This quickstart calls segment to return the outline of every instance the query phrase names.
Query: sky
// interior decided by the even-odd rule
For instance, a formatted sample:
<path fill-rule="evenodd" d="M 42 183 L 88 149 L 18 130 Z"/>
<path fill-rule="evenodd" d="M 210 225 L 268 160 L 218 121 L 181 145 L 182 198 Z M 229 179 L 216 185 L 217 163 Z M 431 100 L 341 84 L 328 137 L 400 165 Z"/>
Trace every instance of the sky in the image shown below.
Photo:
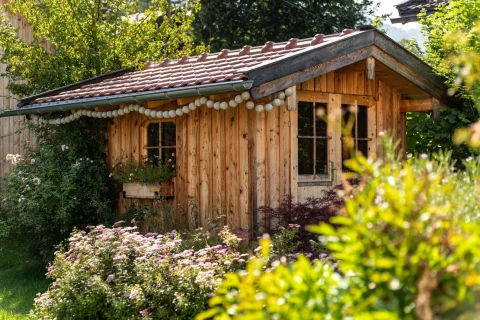
<path fill-rule="evenodd" d="M 423 44 L 423 40 L 420 31 L 420 25 L 416 22 L 412 22 L 404 25 L 400 24 L 396 24 L 392 25 L 388 18 L 383 27 L 387 30 L 387 35 L 388 35 L 395 40 L 398 41 L 404 38 L 409 39 L 415 38 L 421 46 Z M 398 17 L 398 12 L 394 6 L 395 5 L 404 1 L 405 0 L 380 0 L 381 5 L 378 14 L 388 14 L 393 13 L 391 17 Z"/>

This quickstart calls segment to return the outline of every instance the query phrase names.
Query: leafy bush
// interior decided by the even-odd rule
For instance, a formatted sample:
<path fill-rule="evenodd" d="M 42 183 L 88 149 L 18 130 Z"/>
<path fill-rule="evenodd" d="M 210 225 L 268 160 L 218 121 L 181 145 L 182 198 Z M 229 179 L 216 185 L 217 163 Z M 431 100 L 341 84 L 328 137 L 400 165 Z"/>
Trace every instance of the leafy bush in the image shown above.
<path fill-rule="evenodd" d="M 91 232 L 77 231 L 70 237 L 68 250 L 56 251 L 54 262 L 46 275 L 54 281 L 47 292 L 36 298 L 33 316 L 37 319 L 191 319 L 194 315 L 206 309 L 208 300 L 219 284 L 226 273 L 236 270 L 244 266 L 245 260 L 236 248 L 239 244 L 239 239 L 226 229 L 220 233 L 218 245 L 205 240 L 208 236 L 197 233 L 196 240 L 183 241 L 176 232 L 163 235 L 150 235 L 144 236 L 136 232 L 136 228 L 109 228 L 98 226 L 92 228 Z"/>
<path fill-rule="evenodd" d="M 144 233 L 164 233 L 170 230 L 176 229 L 179 230 L 186 230 L 188 226 L 187 216 L 179 210 L 177 216 L 173 203 L 163 198 L 159 198 L 154 200 L 152 205 L 134 203 L 128 208 L 124 215 L 119 217 L 122 220 L 130 221 L 132 225 L 138 226 L 140 231 Z"/>
<path fill-rule="evenodd" d="M 295 228 L 296 231 L 290 242 L 290 246 L 294 245 L 293 250 L 284 250 L 285 254 L 295 251 L 308 252 L 312 251 L 312 241 L 317 241 L 317 236 L 308 231 L 306 227 L 323 222 L 329 223 L 331 218 L 335 216 L 344 206 L 344 199 L 338 194 L 342 192 L 342 186 L 336 186 L 335 188 L 322 191 L 323 195 L 318 198 L 307 198 L 305 202 L 295 202 L 291 195 L 285 195 L 279 206 L 274 208 L 266 206 L 259 208 L 259 212 L 263 213 L 265 220 L 269 222 L 264 224 L 263 230 L 272 236 L 282 234 L 286 236 Z M 282 246 L 277 243 L 274 248 L 279 249 Z M 358 184 L 358 181 L 352 181 L 352 184 Z M 280 237 L 274 237 L 274 243 L 276 238 Z"/>
<path fill-rule="evenodd" d="M 7 177 L 4 199 L 4 209 L 0 213 L 0 238 L 25 242 L 33 253 L 41 255 L 48 262 L 53 256 L 55 246 L 70 235 L 74 227 L 82 228 L 92 224 L 107 223 L 113 219 L 111 204 L 116 203 L 110 199 L 108 175 L 108 169 L 105 163 L 105 141 L 106 124 L 95 119 L 86 119 L 70 124 L 53 127 L 32 127 L 37 137 L 36 146 L 32 148 L 22 157 L 8 157 L 16 163 L 13 171 Z"/>
<path fill-rule="evenodd" d="M 333 319 L 345 319 L 345 311 L 350 304 L 349 277 L 342 277 L 329 266 L 319 261 L 312 263 L 301 255 L 297 261 L 290 265 L 278 262 L 274 264 L 274 268 L 265 270 L 268 264 L 270 240 L 261 239 L 263 257 L 250 260 L 245 271 L 227 274 L 214 297 L 210 301 L 211 309 L 197 316 L 196 320 L 203 320 L 212 318 L 219 319 L 308 319 L 316 320 Z"/>
<path fill-rule="evenodd" d="M 210 303 L 213 308 L 199 318 L 232 319 L 251 319 L 253 314 L 255 319 L 300 319 L 302 314 L 308 314 L 311 319 L 473 319 L 480 318 L 478 301 L 480 290 L 480 231 L 478 217 L 480 210 L 480 159 L 464 161 L 465 171 L 456 171 L 451 164 L 449 155 L 440 154 L 437 161 L 430 161 L 426 155 L 402 163 L 392 156 L 386 158 L 385 162 L 368 160 L 360 156 L 348 162 L 349 167 L 358 173 L 363 181 L 346 199 L 345 214 L 331 219 L 338 227 L 323 223 L 311 229 L 321 234 L 323 243 L 330 249 L 338 263 L 339 274 L 332 273 L 328 266 L 316 262 L 313 266 L 303 258 L 288 268 L 274 263 L 273 270 L 263 269 L 262 263 L 257 260 L 251 261 L 247 267 L 247 273 L 229 274 Z"/>

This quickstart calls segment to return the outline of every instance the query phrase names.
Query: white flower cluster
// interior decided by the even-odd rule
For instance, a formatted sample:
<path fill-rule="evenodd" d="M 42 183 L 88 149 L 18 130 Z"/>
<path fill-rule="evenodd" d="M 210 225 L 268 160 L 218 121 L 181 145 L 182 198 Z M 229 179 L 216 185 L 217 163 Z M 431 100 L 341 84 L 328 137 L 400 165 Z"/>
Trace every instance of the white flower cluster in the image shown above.
<path fill-rule="evenodd" d="M 7 154 L 6 159 L 7 161 L 11 161 L 13 165 L 15 165 L 21 160 L 23 160 L 23 157 L 21 155 L 17 154 Z"/>
<path fill-rule="evenodd" d="M 255 109 L 256 112 L 272 111 L 275 106 L 282 106 L 285 102 L 286 97 L 293 95 L 293 90 L 289 88 L 284 91 L 281 91 L 270 96 L 272 102 L 264 104 L 256 104 L 252 101 L 247 101 L 251 99 L 249 92 L 246 91 L 236 96 L 229 101 L 214 101 L 210 100 L 206 97 L 201 97 L 192 102 L 187 105 L 178 108 L 174 110 L 164 111 L 158 111 L 132 104 L 121 109 L 108 111 L 92 111 L 84 109 L 78 110 L 73 114 L 66 117 L 48 120 L 45 120 L 37 115 L 32 115 L 32 121 L 54 125 L 66 124 L 78 119 L 83 116 L 98 118 L 113 118 L 125 115 L 131 112 L 137 112 L 153 118 L 173 118 L 177 116 L 181 116 L 195 110 L 199 107 L 204 106 L 218 110 L 227 110 L 229 107 L 234 108 L 239 104 L 246 101 L 246 109 Z"/>

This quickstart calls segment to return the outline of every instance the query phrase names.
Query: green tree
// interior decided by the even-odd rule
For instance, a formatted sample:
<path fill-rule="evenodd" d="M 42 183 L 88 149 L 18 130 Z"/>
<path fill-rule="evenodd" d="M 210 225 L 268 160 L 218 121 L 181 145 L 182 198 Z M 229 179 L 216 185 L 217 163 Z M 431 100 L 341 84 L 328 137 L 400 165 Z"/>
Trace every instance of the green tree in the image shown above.
<path fill-rule="evenodd" d="M 195 40 L 210 45 L 213 51 L 218 51 L 224 48 L 235 49 L 247 45 L 260 45 L 268 41 L 285 41 L 291 38 L 301 38 L 310 37 L 319 33 L 327 33 L 339 32 L 346 28 L 354 28 L 369 21 L 368 17 L 372 16 L 378 6 L 375 0 L 363 0 L 359 1 L 351 0 L 338 1 L 316 0 L 243 0 L 239 1 L 209 0 L 201 0 L 202 10 L 197 14 L 194 24 L 194 30 Z"/>
<path fill-rule="evenodd" d="M 0 9 L 10 14 L 23 16 L 33 31 L 33 39 L 31 43 L 25 43 L 20 39 L 14 26 L 8 23 L 6 14 L 0 18 L 0 47 L 4 50 L 0 61 L 7 65 L 6 75 L 9 80 L 9 88 L 12 93 L 21 96 L 29 95 L 76 82 L 81 80 L 125 67 L 135 66 L 141 68 L 146 61 L 153 60 L 157 61 L 167 57 L 175 58 L 196 52 L 190 33 L 191 25 L 199 6 L 197 0 L 185 1 L 182 10 L 172 10 L 168 0 L 150 0 L 142 15 L 137 14 L 148 2 L 137 0 L 112 0 L 108 1 L 98 0 L 45 0 L 40 2 L 35 0 L 12 0 Z"/>
<path fill-rule="evenodd" d="M 0 7 L 0 34 L 1 62 L 7 65 L 5 76 L 9 79 L 9 90 L 17 96 L 22 97 L 66 85 L 124 67 L 131 66 L 142 68 L 145 61 L 175 58 L 202 50 L 193 46 L 189 30 L 200 4 L 195 0 L 183 2 L 181 10 L 175 10 L 175 5 L 166 0 L 152 0 L 148 2 L 137 0 L 9 0 L 7 4 Z M 3 210 L 0 215 L 0 238 L 14 239 L 27 242 L 33 252 L 39 254 L 47 261 L 52 256 L 54 246 L 67 237 L 75 227 L 82 228 L 88 225 L 106 223 L 112 219 L 112 207 L 117 199 L 109 199 L 109 173 L 105 163 L 105 153 L 107 122 L 96 119 L 81 119 L 74 123 L 60 126 L 33 126 L 37 139 L 36 146 L 24 155 L 25 160 L 19 162 L 7 178 Z M 32 29 L 32 41 L 27 43 L 19 38 L 16 28 L 8 22 L 7 15 L 21 15 Z M 142 5 L 147 5 L 143 13 L 139 14 Z M 46 117 L 57 117 L 56 113 Z"/>
<path fill-rule="evenodd" d="M 435 68 L 436 73 L 447 78 L 447 83 L 452 89 L 450 94 L 455 94 L 464 101 L 463 106 L 457 109 L 442 110 L 439 120 L 433 120 L 431 113 L 412 113 L 408 115 L 407 128 L 407 151 L 412 153 L 433 152 L 442 149 L 451 150 L 453 159 L 465 159 L 471 155 L 478 154 L 478 150 L 469 148 L 465 145 L 457 145 L 451 139 L 459 129 L 470 125 L 476 122 L 479 116 L 474 104 L 478 102 L 478 82 L 474 76 L 479 74 L 478 63 L 480 59 L 475 57 L 480 51 L 480 39 L 476 25 L 480 14 L 480 0 L 451 0 L 447 6 L 440 6 L 434 15 L 428 16 L 422 15 L 420 22 L 422 26 L 422 32 L 426 40 L 424 44 L 425 48 L 425 53 L 419 56 Z M 409 43 L 406 47 L 411 50 L 414 54 L 418 54 L 418 47 Z"/>

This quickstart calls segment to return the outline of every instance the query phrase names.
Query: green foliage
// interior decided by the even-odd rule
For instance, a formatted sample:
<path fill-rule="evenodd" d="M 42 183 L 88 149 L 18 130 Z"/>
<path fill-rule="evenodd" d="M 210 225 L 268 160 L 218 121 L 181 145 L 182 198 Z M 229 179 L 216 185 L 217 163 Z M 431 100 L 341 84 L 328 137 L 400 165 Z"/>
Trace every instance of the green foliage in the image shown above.
<path fill-rule="evenodd" d="M 425 59 L 430 65 L 435 66 L 436 72 L 448 78 L 450 86 L 459 89 L 463 78 L 478 69 L 471 69 L 478 64 L 478 57 L 476 56 L 480 51 L 480 46 L 478 30 L 478 23 L 480 15 L 480 0 L 451 0 L 448 4 L 439 6 L 434 15 L 426 16 L 423 13 L 423 19 L 419 20 L 422 26 L 422 33 L 427 40 L 424 45 L 426 53 Z M 472 90 L 472 83 L 467 81 L 469 92 L 466 96 L 471 96 Z M 469 59 L 469 65 L 467 69 L 462 68 L 462 61 L 466 62 Z M 459 93 L 466 94 L 463 90 Z"/>
<path fill-rule="evenodd" d="M 423 60 L 425 55 L 425 54 L 418 43 L 418 41 L 414 38 L 413 38 L 409 40 L 404 38 L 397 42 L 412 53 L 418 57 Z"/>
<path fill-rule="evenodd" d="M 290 225 L 286 228 L 281 227 L 277 233 L 273 237 L 273 245 L 275 249 L 275 254 L 281 257 L 286 256 L 295 252 L 296 252 L 297 246 L 295 239 L 296 236 L 300 227 L 299 225 Z"/>
<path fill-rule="evenodd" d="M 291 265 L 274 262 L 271 269 L 265 268 L 266 260 L 256 259 L 250 261 L 246 271 L 228 275 L 210 303 L 211 308 L 198 319 L 300 319 L 307 314 L 312 319 L 473 319 L 480 316 L 478 301 L 480 290 L 480 235 L 478 217 L 480 206 L 480 182 L 478 178 L 480 171 L 480 159 L 470 159 L 464 163 L 465 171 L 456 171 L 451 164 L 449 155 L 437 154 L 438 161 L 432 161 L 425 155 L 403 163 L 393 156 L 391 144 L 386 141 L 387 159 L 374 161 L 360 156 L 347 162 L 348 166 L 358 174 L 363 182 L 346 197 L 345 213 L 331 219 L 338 227 L 323 223 L 311 229 L 320 234 L 322 242 L 331 250 L 333 257 L 338 260 L 338 275 L 330 267 L 319 262 L 312 264 L 304 258 Z M 263 245 L 264 257 L 268 250 L 269 242 Z"/>
<path fill-rule="evenodd" d="M 112 177 L 119 182 L 124 183 L 157 184 L 164 182 L 170 182 L 176 174 L 176 169 L 175 167 L 176 159 L 174 152 L 169 159 L 160 159 L 160 163 L 157 164 L 145 157 L 142 161 L 138 161 L 132 156 L 128 157 L 123 161 L 118 160 L 112 167 Z"/>
<path fill-rule="evenodd" d="M 32 28 L 33 42 L 25 43 L 18 37 L 15 27 L 7 22 L 6 16 L 0 17 L 0 43 L 3 53 L 0 61 L 7 65 L 6 75 L 9 80 L 9 90 L 16 95 L 23 96 L 41 92 L 66 85 L 124 67 L 134 66 L 140 68 L 147 61 L 157 61 L 167 57 L 175 58 L 191 54 L 195 52 L 190 35 L 191 24 L 199 7 L 197 0 L 187 1 L 183 10 L 176 10 L 168 5 L 168 0 L 152 0 L 150 5 L 140 16 L 138 13 L 144 4 L 139 1 L 112 0 L 107 2 L 102 0 L 45 0 L 40 2 L 36 0 L 13 0 L 1 8 L 12 14 L 18 14 L 26 19 L 27 24 Z M 200 46 L 199 51 L 204 51 Z"/>
<path fill-rule="evenodd" d="M 452 137 L 456 130 L 462 127 L 467 127 L 476 122 L 479 116 L 478 111 L 472 107 L 471 99 L 475 99 L 477 87 L 474 77 L 479 74 L 476 68 L 480 60 L 476 55 L 480 52 L 479 39 L 476 26 L 480 12 L 480 0 L 451 0 L 446 7 L 441 5 L 434 15 L 426 16 L 423 13 L 421 22 L 422 32 L 425 38 L 425 53 L 419 52 L 418 46 L 411 42 L 402 44 L 408 49 L 434 67 L 436 73 L 447 78 L 447 84 L 454 89 L 450 93 L 457 91 L 458 96 L 465 99 L 464 103 L 458 110 L 442 110 L 439 121 L 433 121 L 431 114 L 410 114 L 407 120 L 407 152 L 413 153 L 424 152 L 432 152 L 440 149 L 451 150 L 453 158 L 457 160 L 464 159 L 471 155 L 478 154 L 478 150 L 470 149 L 465 146 L 457 146 L 452 141 Z"/>
<path fill-rule="evenodd" d="M 75 232 L 69 240 L 69 248 L 56 253 L 55 259 L 47 275 L 54 281 L 47 292 L 36 298 L 33 319 L 192 319 L 195 314 L 207 308 L 208 296 L 212 294 L 225 274 L 245 266 L 245 261 L 232 244 L 232 235 L 226 228 L 221 238 L 230 240 L 217 243 L 183 242 L 179 235 L 174 232 L 163 235 L 142 236 L 132 228 L 107 228 L 98 225 L 89 232 Z M 199 235 L 197 239 L 204 239 L 207 235 Z"/>
<path fill-rule="evenodd" d="M 244 45 L 262 45 L 269 41 L 285 41 L 291 38 L 306 38 L 321 33 L 329 34 L 335 32 L 340 32 L 345 28 L 354 28 L 359 25 L 367 23 L 369 17 L 374 15 L 378 3 L 373 0 L 363 0 L 359 1 L 345 0 L 340 3 L 335 1 L 317 0 L 300 1 L 296 0 L 245 0 L 239 1 L 201 0 L 202 10 L 197 14 L 194 24 L 194 30 L 195 40 L 210 45 L 213 51 L 219 51 L 225 48 L 233 49 L 240 48 Z"/>
<path fill-rule="evenodd" d="M 163 198 L 154 199 L 153 205 L 139 204 L 134 202 L 120 218 L 138 226 L 143 233 L 164 233 L 175 229 L 180 230 L 184 230 L 188 229 L 188 222 L 187 215 L 180 211 L 176 212 L 174 206 L 171 201 L 169 201 Z"/>
<path fill-rule="evenodd" d="M 433 153 L 443 150 L 449 150 L 453 159 L 457 160 L 457 165 L 462 165 L 460 159 L 465 159 L 472 155 L 479 154 L 479 150 L 470 148 L 465 145 L 459 145 L 455 144 L 452 138 L 458 129 L 471 125 L 478 117 L 478 111 L 472 106 L 468 108 L 442 110 L 439 119 L 434 120 L 431 113 L 407 113 L 407 152 L 412 154 Z"/>
<path fill-rule="evenodd" d="M 276 263 L 272 270 L 264 271 L 267 266 L 270 241 L 264 238 L 261 243 L 264 254 L 262 258 L 255 258 L 250 260 L 245 271 L 228 274 L 217 291 L 216 296 L 210 300 L 211 309 L 197 316 L 197 320 L 213 319 L 306 319 L 318 320 L 329 319 L 344 319 L 346 314 L 344 310 L 348 307 L 350 296 L 348 291 L 349 281 L 347 277 L 342 277 L 329 266 L 318 261 L 312 264 L 309 260 L 302 256 L 294 263 L 290 265 Z"/>
<path fill-rule="evenodd" d="M 107 124 L 97 119 L 84 119 L 61 126 L 31 127 L 37 137 L 37 144 L 24 155 L 23 160 L 17 160 L 14 170 L 7 176 L 4 205 L 6 209 L 0 213 L 0 239 L 12 239 L 28 244 L 32 252 L 40 255 L 47 261 L 51 258 L 56 246 L 70 234 L 74 227 L 83 228 L 91 224 L 106 223 L 112 220 L 112 202 L 109 197 L 109 174 L 105 162 L 104 150 Z"/>

